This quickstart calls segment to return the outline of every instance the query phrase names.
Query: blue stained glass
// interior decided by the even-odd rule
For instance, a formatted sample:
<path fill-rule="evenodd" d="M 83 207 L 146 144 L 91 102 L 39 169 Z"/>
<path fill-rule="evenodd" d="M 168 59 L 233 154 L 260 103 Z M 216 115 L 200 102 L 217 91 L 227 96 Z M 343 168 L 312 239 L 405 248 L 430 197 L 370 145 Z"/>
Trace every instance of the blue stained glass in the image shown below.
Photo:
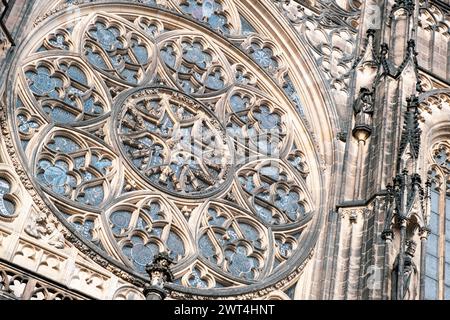
<path fill-rule="evenodd" d="M 131 255 L 131 251 L 132 247 L 128 246 L 124 246 L 123 248 L 122 246 L 122 250 L 123 254 L 131 260 L 132 260 Z"/>
<path fill-rule="evenodd" d="M 232 243 L 233 242 L 239 239 L 239 237 L 236 232 L 233 228 L 229 228 L 231 229 L 227 230 L 226 235 L 228 236 L 228 240 L 227 241 Z"/>
<path fill-rule="evenodd" d="M 184 92 L 190 94 L 195 93 L 195 89 L 192 84 L 191 82 L 186 80 L 181 82 L 181 86 Z"/>
<path fill-rule="evenodd" d="M 303 107 L 301 103 L 300 97 L 293 84 L 289 76 L 284 77 L 285 83 L 283 86 L 283 88 L 286 94 L 295 105 L 300 114 L 300 115 L 304 115 Z"/>
<path fill-rule="evenodd" d="M 56 34 L 56 39 L 52 38 L 49 40 L 49 44 L 50 43 L 57 48 L 68 50 L 70 48 L 66 45 L 65 44 L 65 39 L 63 35 L 58 34 L 57 36 Z"/>
<path fill-rule="evenodd" d="M 84 195 L 79 196 L 78 201 L 80 201 L 88 205 L 92 205 L 95 206 L 100 205 L 104 198 L 104 191 L 102 186 L 97 186 L 93 187 L 85 188 Z"/>
<path fill-rule="evenodd" d="M 26 150 L 29 143 L 30 142 L 26 140 L 22 140 L 21 143 L 23 151 L 24 150 Z"/>
<path fill-rule="evenodd" d="M 76 230 L 77 231 L 85 238 L 89 240 L 92 240 L 93 238 L 92 230 L 94 229 L 94 225 L 95 225 L 94 221 L 90 220 L 86 220 L 84 223 L 78 222 L 76 222 L 73 224 Z"/>
<path fill-rule="evenodd" d="M 450 265 L 449 263 L 445 263 L 445 275 L 444 273 L 445 284 L 446 286 L 450 286 Z"/>
<path fill-rule="evenodd" d="M 85 112 L 98 115 L 103 113 L 103 108 L 97 104 L 95 104 L 95 102 L 94 98 L 90 98 L 86 101 L 85 102 L 83 107 Z"/>
<path fill-rule="evenodd" d="M 256 43 L 252 45 L 253 50 L 252 57 L 256 62 L 258 64 L 265 69 L 272 70 L 278 68 L 278 64 L 275 59 L 273 55 L 273 53 L 271 49 L 265 47 L 263 48 L 259 47 Z"/>
<path fill-rule="evenodd" d="M 190 44 L 188 43 L 184 43 L 182 44 L 183 48 L 183 58 L 187 61 L 195 64 L 199 67 L 205 69 L 210 62 L 211 62 L 212 58 L 210 55 L 205 52 L 203 52 L 203 46 L 199 43 Z"/>
<path fill-rule="evenodd" d="M 437 296 L 438 282 L 435 280 L 431 278 L 427 277 L 425 277 L 425 299 L 431 299 L 433 300 L 437 298 Z"/>
<path fill-rule="evenodd" d="M 155 35 L 156 35 L 158 31 L 158 27 L 156 25 L 152 24 L 151 25 L 145 26 L 143 26 L 143 28 L 147 34 L 151 36 L 151 37 L 155 37 Z"/>
<path fill-rule="evenodd" d="M 67 169 L 59 164 L 54 165 L 48 161 L 42 159 L 39 163 L 39 168 L 44 171 L 40 174 L 38 174 L 38 180 L 45 186 L 49 188 L 54 192 L 63 195 L 66 193 L 66 187 L 72 183 L 74 179 L 67 174 Z"/>
<path fill-rule="evenodd" d="M 445 237 L 447 241 L 450 241 L 450 220 L 445 220 Z M 450 259 L 450 256 L 448 256 L 448 259 Z"/>
<path fill-rule="evenodd" d="M 308 167 L 303 156 L 300 155 L 295 152 L 290 154 L 288 160 L 294 168 L 295 168 L 300 172 L 303 174 L 307 174 L 308 172 Z"/>
<path fill-rule="evenodd" d="M 93 179 L 94 178 L 92 174 L 89 172 L 84 172 L 82 173 L 83 179 L 83 181 L 89 181 Z"/>
<path fill-rule="evenodd" d="M 45 169 L 44 175 L 44 179 L 45 177 L 47 183 L 55 187 L 59 187 L 65 185 L 68 179 L 67 174 L 65 170 L 59 167 L 54 166 L 50 166 Z"/>
<path fill-rule="evenodd" d="M 39 125 L 35 121 L 29 120 L 24 116 L 22 115 L 18 115 L 19 124 L 18 124 L 20 132 L 25 134 L 29 133 L 33 130 L 39 128 Z"/>
<path fill-rule="evenodd" d="M 431 233 L 429 236 L 427 243 L 427 252 L 436 256 L 438 256 L 438 236 L 435 234 Z"/>
<path fill-rule="evenodd" d="M 160 214 L 161 210 L 161 206 L 157 203 L 151 203 L 150 206 L 150 216 L 153 222 L 161 220 L 164 217 Z"/>
<path fill-rule="evenodd" d="M 154 227 L 151 231 L 151 235 L 158 237 L 156 238 L 161 238 L 161 237 L 163 230 L 162 228 L 158 228 Z"/>
<path fill-rule="evenodd" d="M 260 171 L 262 175 L 269 177 L 276 181 L 283 180 L 281 175 L 280 174 L 280 169 L 279 167 L 271 166 L 264 166 Z"/>
<path fill-rule="evenodd" d="M 441 149 L 437 155 L 434 158 L 437 164 L 441 165 L 445 165 L 445 164 L 447 160 L 447 156 L 446 151 L 445 149 Z"/>
<path fill-rule="evenodd" d="M 148 58 L 148 53 L 146 48 L 142 46 L 138 46 L 137 44 L 133 47 L 133 51 L 137 58 L 140 64 L 145 64 L 147 61 L 149 57 Z"/>
<path fill-rule="evenodd" d="M 116 45 L 117 45 L 117 40 L 116 36 L 111 30 L 107 29 L 100 25 L 97 25 L 97 31 L 93 34 L 104 49 L 109 50 Z"/>
<path fill-rule="evenodd" d="M 213 89 L 218 90 L 222 89 L 224 86 L 224 82 L 221 73 L 218 71 L 212 75 L 208 76 L 206 83 L 207 86 Z"/>
<path fill-rule="evenodd" d="M 88 85 L 88 81 L 86 76 L 84 72 L 79 68 L 75 66 L 71 66 L 67 71 L 70 78 L 76 81 L 85 85 Z"/>
<path fill-rule="evenodd" d="M 121 74 L 128 82 L 133 84 L 137 84 L 138 81 L 137 76 L 137 72 L 133 71 L 129 69 L 124 69 L 121 73 Z"/>
<path fill-rule="evenodd" d="M 245 19 L 241 14 L 240 18 L 241 22 L 241 26 L 242 34 L 245 35 L 252 33 L 256 33 L 256 31 L 254 27 L 249 23 L 247 19 Z"/>
<path fill-rule="evenodd" d="M 445 261 L 446 263 L 450 263 L 450 240 L 446 239 L 445 246 Z M 449 275 L 450 277 L 450 274 Z"/>
<path fill-rule="evenodd" d="M 176 55 L 172 46 L 167 46 L 161 50 L 161 54 L 166 65 L 171 66 L 169 67 L 173 68 L 175 67 L 176 59 Z"/>
<path fill-rule="evenodd" d="M 180 4 L 181 9 L 186 13 L 191 14 L 194 19 L 201 21 L 205 21 L 214 29 L 222 31 L 225 34 L 229 34 L 229 29 L 227 25 L 228 22 L 224 14 L 222 14 L 223 10 L 222 5 L 216 1 L 212 0 L 203 0 L 200 4 L 195 0 L 189 0 L 181 5 Z"/>
<path fill-rule="evenodd" d="M 218 214 L 216 210 L 212 208 L 209 208 L 208 210 L 208 214 L 213 218 L 209 221 L 209 225 L 214 226 L 222 226 L 223 224 L 226 220 L 224 217 L 218 216 Z"/>
<path fill-rule="evenodd" d="M 134 244 L 130 252 L 130 256 L 136 268 L 141 272 L 145 271 L 145 266 L 152 262 L 154 256 L 159 253 L 159 249 L 157 245 L 151 243 L 144 245 L 141 239 L 141 243 Z"/>
<path fill-rule="evenodd" d="M 10 186 L 9 182 L 1 178 L 0 179 L 0 215 L 4 217 L 9 217 L 13 215 L 15 211 L 15 207 L 14 203 L 7 199 L 5 199 L 5 197 L 10 191 Z"/>
<path fill-rule="evenodd" d="M 184 245 L 182 239 L 177 235 L 174 233 L 172 231 L 169 235 L 167 242 L 167 245 L 169 249 L 169 253 L 170 257 L 174 259 L 178 259 L 180 257 L 184 256 L 185 252 Z"/>
<path fill-rule="evenodd" d="M 439 210 L 439 193 L 435 191 L 432 191 L 431 194 L 431 211 L 437 214 L 438 214 Z"/>
<path fill-rule="evenodd" d="M 0 179 L 0 193 L 1 195 L 5 195 L 5 194 L 9 193 L 10 189 L 10 183 L 5 180 L 1 178 Z"/>
<path fill-rule="evenodd" d="M 260 237 L 258 231 L 253 227 L 247 224 L 241 223 L 239 223 L 239 226 L 245 238 L 253 242 L 260 240 Z"/>
<path fill-rule="evenodd" d="M 127 211 L 117 211 L 113 213 L 112 213 L 110 217 L 110 221 L 111 221 L 113 225 L 112 228 L 114 234 L 119 235 L 120 235 L 121 231 L 124 229 L 128 228 L 131 221 L 131 213 Z"/>
<path fill-rule="evenodd" d="M 44 105 L 43 109 L 49 116 L 52 120 L 58 123 L 64 124 L 73 122 L 76 120 L 76 116 L 70 112 L 61 108 L 57 107 L 52 108 L 45 106 Z"/>
<path fill-rule="evenodd" d="M 108 67 L 104 59 L 98 54 L 93 52 L 91 48 L 86 48 L 86 53 L 88 61 L 94 65 L 95 66 L 101 69 L 108 69 Z"/>
<path fill-rule="evenodd" d="M 435 257 L 431 255 L 427 254 L 426 257 L 426 275 L 436 279 L 438 278 L 438 259 Z"/>
<path fill-rule="evenodd" d="M 249 106 L 249 100 L 247 97 L 243 98 L 242 98 L 238 95 L 233 95 L 230 100 L 231 106 L 234 112 L 239 112 L 244 110 L 248 108 Z"/>
<path fill-rule="evenodd" d="M 237 83 L 242 84 L 247 84 L 249 80 L 244 74 L 242 71 L 238 70 L 237 70 L 235 74 L 236 76 L 235 78 Z"/>
<path fill-rule="evenodd" d="M 214 12 L 214 1 L 208 0 L 204 0 L 203 2 L 202 9 L 203 17 L 207 17 L 208 18 L 212 16 Z"/>
<path fill-rule="evenodd" d="M 237 246 L 235 252 L 227 252 L 228 258 L 230 264 L 229 267 L 229 271 L 235 276 L 240 277 L 244 276 L 245 278 L 249 280 L 253 279 L 254 275 L 252 270 L 257 267 L 257 261 L 253 258 L 248 256 L 247 249 L 242 246 Z"/>
<path fill-rule="evenodd" d="M 73 153 L 79 150 L 81 147 L 71 139 L 64 137 L 63 137 L 58 136 L 53 139 L 54 143 L 49 143 L 48 146 L 50 149 L 56 152 L 67 153 Z"/>
<path fill-rule="evenodd" d="M 65 171 L 69 171 L 69 166 L 65 161 L 59 160 L 57 161 L 56 161 L 55 165 L 61 167 L 59 168 L 63 168 Z"/>
<path fill-rule="evenodd" d="M 107 173 L 107 169 L 111 167 L 112 165 L 112 161 L 108 159 L 101 159 L 97 156 L 95 155 L 93 156 L 92 157 L 91 162 L 92 166 L 99 170 L 101 173 L 105 174 Z"/>
<path fill-rule="evenodd" d="M 438 233 L 439 229 L 439 215 L 434 212 L 431 212 L 430 215 L 430 219 L 429 226 L 432 232 L 437 233 Z"/>
<path fill-rule="evenodd" d="M 269 223 L 273 223 L 274 221 L 273 216 L 272 218 L 272 213 L 270 210 L 255 204 L 255 207 L 257 215 L 266 222 Z"/>
<path fill-rule="evenodd" d="M 40 66 L 38 67 L 37 68 L 37 73 L 40 74 L 38 73 L 50 75 L 50 70 L 45 66 Z M 36 72 L 31 72 L 34 73 Z"/>
<path fill-rule="evenodd" d="M 205 281 L 200 278 L 200 271 L 199 273 L 195 267 L 192 271 L 191 275 L 189 278 L 189 283 L 191 287 L 198 288 L 207 288 L 207 282 Z"/>
<path fill-rule="evenodd" d="M 274 113 L 271 113 L 269 109 L 266 107 L 261 107 L 259 113 L 255 113 L 255 118 L 257 118 L 263 129 L 270 130 L 275 128 L 279 126 L 281 120 L 280 116 Z"/>
<path fill-rule="evenodd" d="M 225 34 L 229 34 L 230 32 L 228 26 L 226 26 L 227 22 L 227 20 L 225 16 L 220 14 L 213 14 L 208 20 L 209 25 L 214 29 L 216 29 L 220 30 Z"/>
<path fill-rule="evenodd" d="M 132 236 L 131 238 L 131 242 L 134 244 L 138 244 L 143 242 L 142 238 L 138 236 Z"/>
<path fill-rule="evenodd" d="M 259 199 L 267 201 L 270 201 L 270 193 L 267 191 L 263 191 L 265 192 L 260 192 L 255 196 Z"/>
<path fill-rule="evenodd" d="M 271 58 L 271 54 L 268 52 L 262 49 L 258 49 L 254 52 L 253 56 L 257 63 L 262 66 L 262 67 L 267 68 L 270 66 Z"/>
<path fill-rule="evenodd" d="M 294 221 L 298 219 L 301 213 L 304 213 L 304 208 L 298 203 L 300 199 L 299 194 L 295 192 L 291 192 L 287 193 L 284 189 L 278 189 L 276 194 L 276 198 L 275 205 L 281 210 L 286 213 L 291 220 Z"/>
<path fill-rule="evenodd" d="M 215 262 L 216 260 L 216 256 L 215 258 L 216 252 L 214 246 L 206 235 L 205 235 L 201 237 L 199 241 L 199 246 L 201 253 L 204 257 L 208 258 L 208 260 Z"/>
<path fill-rule="evenodd" d="M 445 286 L 445 289 L 444 300 L 450 300 L 450 288 L 449 286 Z"/>
<path fill-rule="evenodd" d="M 446 196 L 445 203 L 445 219 L 448 221 L 450 221 L 450 197 L 448 196 Z M 450 183 L 448 182 L 447 190 L 450 186 Z"/>
<path fill-rule="evenodd" d="M 85 158 L 83 157 L 79 157 L 75 158 L 75 166 L 77 169 L 81 168 L 85 166 Z"/>
<path fill-rule="evenodd" d="M 241 185 L 246 191 L 251 192 L 254 190 L 255 186 L 255 184 L 253 180 L 253 177 L 249 176 L 248 177 L 244 177 L 240 176 L 239 179 Z"/>
<path fill-rule="evenodd" d="M 49 75 L 49 71 L 47 69 L 44 73 L 43 71 L 36 73 L 38 74 L 32 73 L 27 73 L 27 77 L 31 80 L 31 83 L 30 88 L 35 94 L 43 96 L 48 95 L 53 92 L 54 92 L 57 86 L 57 84 L 56 80 Z"/>
<path fill-rule="evenodd" d="M 292 244 L 288 243 L 284 243 L 279 246 L 279 250 L 281 254 L 284 258 L 288 258 L 291 254 L 293 249 Z"/>

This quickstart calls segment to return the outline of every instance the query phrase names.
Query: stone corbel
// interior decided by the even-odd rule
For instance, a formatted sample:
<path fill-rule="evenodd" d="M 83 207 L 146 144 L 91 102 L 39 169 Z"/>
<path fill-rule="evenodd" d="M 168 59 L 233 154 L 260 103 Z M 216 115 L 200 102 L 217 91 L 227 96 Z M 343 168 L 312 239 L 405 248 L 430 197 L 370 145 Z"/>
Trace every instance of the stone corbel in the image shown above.
<path fill-rule="evenodd" d="M 365 208 L 340 208 L 339 210 L 341 218 L 343 219 L 348 218 L 350 223 L 353 224 L 357 223 L 359 219 L 363 217 L 366 212 L 367 209 Z"/>
<path fill-rule="evenodd" d="M 63 235 L 58 221 L 53 216 L 49 217 L 44 213 L 33 209 L 25 227 L 25 232 L 32 237 L 36 239 L 41 240 L 45 242 L 49 245 L 54 247 L 58 249 L 63 249 L 65 246 L 65 240 Z"/>

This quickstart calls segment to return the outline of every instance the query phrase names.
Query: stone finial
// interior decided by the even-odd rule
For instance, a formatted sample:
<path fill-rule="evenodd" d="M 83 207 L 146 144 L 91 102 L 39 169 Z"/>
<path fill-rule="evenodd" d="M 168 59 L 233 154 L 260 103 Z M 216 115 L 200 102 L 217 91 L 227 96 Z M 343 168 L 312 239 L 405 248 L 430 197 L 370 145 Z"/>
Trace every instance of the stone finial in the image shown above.
<path fill-rule="evenodd" d="M 165 283 L 172 282 L 174 278 L 172 273 L 170 269 L 170 265 L 174 262 L 169 256 L 167 252 L 162 252 L 153 257 L 153 263 L 146 265 L 146 271 L 150 278 L 150 282 L 145 285 L 143 292 L 147 300 L 164 300 L 167 295 L 167 292 L 164 287 Z"/>

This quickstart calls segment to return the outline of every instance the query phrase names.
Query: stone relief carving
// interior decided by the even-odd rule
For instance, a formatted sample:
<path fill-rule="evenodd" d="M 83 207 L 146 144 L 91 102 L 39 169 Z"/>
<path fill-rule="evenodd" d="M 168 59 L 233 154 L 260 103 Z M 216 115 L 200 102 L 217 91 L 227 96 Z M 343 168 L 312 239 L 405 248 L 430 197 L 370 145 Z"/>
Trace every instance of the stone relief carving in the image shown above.
<path fill-rule="evenodd" d="M 407 244 L 407 248 L 404 255 L 404 260 L 403 275 L 403 297 L 398 297 L 397 294 L 399 291 L 397 287 L 399 285 L 398 274 L 398 261 L 399 257 L 397 257 L 393 270 L 392 275 L 392 285 L 393 291 L 392 296 L 399 300 L 415 300 L 418 292 L 419 279 L 419 275 L 417 267 L 413 260 L 415 252 L 416 247 L 416 243 L 413 241 L 409 241 Z"/>
<path fill-rule="evenodd" d="M 64 237 L 62 233 L 58 228 L 58 223 L 54 220 L 49 219 L 46 214 L 35 210 L 33 210 L 24 229 L 27 234 L 37 239 L 42 240 L 54 247 L 59 249 L 63 249 L 65 245 L 65 241 Z"/>

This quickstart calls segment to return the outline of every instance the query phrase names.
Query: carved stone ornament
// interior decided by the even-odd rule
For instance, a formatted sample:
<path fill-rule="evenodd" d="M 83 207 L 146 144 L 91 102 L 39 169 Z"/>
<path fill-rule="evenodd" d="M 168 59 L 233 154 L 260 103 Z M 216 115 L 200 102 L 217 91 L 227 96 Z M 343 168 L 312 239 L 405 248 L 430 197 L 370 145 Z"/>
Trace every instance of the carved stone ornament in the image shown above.
<path fill-rule="evenodd" d="M 320 159 L 292 99 L 299 100 L 292 82 L 288 83 L 277 43 L 259 39 L 255 32 L 248 40 L 246 52 L 225 37 L 242 33 L 245 28 L 234 3 L 229 1 L 213 1 L 215 10 L 198 15 L 198 2 L 186 1 L 170 10 L 152 5 L 121 4 L 109 13 L 104 12 L 104 3 L 78 4 L 76 17 L 71 20 L 61 8 L 38 20 L 40 30 L 45 36 L 21 49 L 12 69 L 18 73 L 8 93 L 7 108 L 0 111 L 1 124 L 6 146 L 16 171 L 36 206 L 26 225 L 26 234 L 61 249 L 66 240 L 108 271 L 137 286 L 147 283 L 160 288 L 164 273 L 155 269 L 147 276 L 146 267 L 161 252 L 166 252 L 173 263 L 173 276 L 164 280 L 172 297 L 185 295 L 194 297 L 229 296 L 231 291 L 242 298 L 258 297 L 286 287 L 297 279 L 312 255 L 320 213 L 314 204 L 321 201 Z M 266 70 L 278 71 L 281 79 L 273 79 Z M 187 19 L 173 13 L 177 9 L 192 17 Z M 119 298 L 134 294 L 125 290 Z"/>
<path fill-rule="evenodd" d="M 25 227 L 25 232 L 29 235 L 37 239 L 42 240 L 54 247 L 60 249 L 64 248 L 64 244 L 65 240 L 63 235 L 61 231 L 57 229 L 58 223 L 55 221 L 51 221 L 44 213 L 36 211 L 32 211 L 29 218 L 28 222 Z"/>

